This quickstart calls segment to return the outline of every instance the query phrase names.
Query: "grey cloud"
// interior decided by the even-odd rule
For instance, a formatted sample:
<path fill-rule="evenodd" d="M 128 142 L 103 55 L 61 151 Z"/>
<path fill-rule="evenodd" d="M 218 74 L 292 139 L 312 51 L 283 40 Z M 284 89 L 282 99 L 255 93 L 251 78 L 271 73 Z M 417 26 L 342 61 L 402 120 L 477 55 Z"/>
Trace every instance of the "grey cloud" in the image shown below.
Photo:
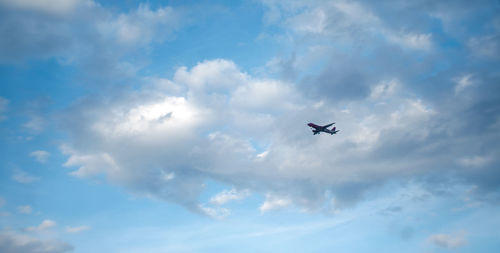
<path fill-rule="evenodd" d="M 47 58 L 56 55 L 60 55 L 74 43 L 72 35 L 74 32 L 69 25 L 56 18 L 51 18 L 42 14 L 30 13 L 23 15 L 23 11 L 13 11 L 3 8 L 0 9 L 1 17 L 0 33 L 2 36 L 0 43 L 2 50 L 0 50 L 0 61 L 5 62 L 20 62 L 26 59 L 35 57 L 38 58 Z"/>
<path fill-rule="evenodd" d="M 182 25 L 181 18 L 185 13 L 181 10 L 176 10 L 170 7 L 161 7 L 153 10 L 147 5 L 139 5 L 138 8 L 127 13 L 115 13 L 91 1 L 73 1 L 75 7 L 68 8 L 63 16 L 57 12 L 39 10 L 45 5 L 37 4 L 35 0 L 33 9 L 19 8 L 10 4 L 0 4 L 0 62 L 22 64 L 29 60 L 50 59 L 56 59 L 60 64 L 76 66 L 82 71 L 75 74 L 86 83 L 111 84 L 123 82 L 134 75 L 147 59 L 149 45 L 171 38 L 173 33 Z"/>

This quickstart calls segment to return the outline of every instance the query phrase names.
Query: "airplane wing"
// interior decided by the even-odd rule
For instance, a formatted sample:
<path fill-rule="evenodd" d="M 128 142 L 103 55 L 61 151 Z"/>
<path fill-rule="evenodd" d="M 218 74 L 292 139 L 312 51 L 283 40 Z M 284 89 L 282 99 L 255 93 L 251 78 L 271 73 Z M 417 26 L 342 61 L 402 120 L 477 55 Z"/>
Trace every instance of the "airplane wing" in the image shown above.
<path fill-rule="evenodd" d="M 329 124 L 321 127 L 323 128 L 327 128 L 333 125 L 334 124 L 336 123 L 333 123 Z"/>

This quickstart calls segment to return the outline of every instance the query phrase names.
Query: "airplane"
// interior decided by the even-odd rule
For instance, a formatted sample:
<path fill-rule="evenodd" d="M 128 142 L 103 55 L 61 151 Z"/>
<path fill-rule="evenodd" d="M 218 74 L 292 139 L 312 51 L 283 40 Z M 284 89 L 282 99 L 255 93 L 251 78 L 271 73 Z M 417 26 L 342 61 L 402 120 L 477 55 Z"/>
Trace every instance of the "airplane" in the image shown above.
<path fill-rule="evenodd" d="M 320 134 L 318 133 L 323 132 L 328 133 L 332 135 L 335 134 L 341 130 L 336 130 L 336 127 L 333 127 L 331 130 L 327 128 L 331 126 L 336 123 L 327 124 L 329 125 L 319 126 L 313 123 L 308 123 L 307 125 L 312 128 L 313 135 Z"/>

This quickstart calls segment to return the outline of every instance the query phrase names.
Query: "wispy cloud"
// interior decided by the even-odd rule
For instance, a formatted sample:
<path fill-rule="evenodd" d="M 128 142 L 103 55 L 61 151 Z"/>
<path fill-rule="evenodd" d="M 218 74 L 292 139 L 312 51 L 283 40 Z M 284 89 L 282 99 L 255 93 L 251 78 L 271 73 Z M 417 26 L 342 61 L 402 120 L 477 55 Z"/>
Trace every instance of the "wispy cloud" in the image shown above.
<path fill-rule="evenodd" d="M 33 210 L 31 206 L 29 205 L 25 205 L 23 206 L 18 206 L 17 209 L 19 213 L 26 214 L 31 214 Z"/>
<path fill-rule="evenodd" d="M 24 126 L 23 127 L 35 133 L 39 133 L 42 132 L 46 124 L 46 122 L 42 117 L 38 116 L 32 116 L 30 120 L 22 125 Z"/>
<path fill-rule="evenodd" d="M 55 222 L 51 220 L 43 220 L 41 224 L 37 226 L 33 226 L 25 228 L 25 231 L 30 232 L 40 232 L 45 231 L 56 226 L 56 222 Z"/>
<path fill-rule="evenodd" d="M 76 227 L 66 227 L 65 231 L 68 233 L 78 233 L 89 230 L 92 228 L 89 226 L 78 226 Z"/>
<path fill-rule="evenodd" d="M 464 75 L 459 78 L 456 79 L 455 94 L 458 94 L 465 90 L 467 88 L 475 84 L 476 82 L 472 79 L 473 75 L 471 74 L 466 74 L 468 75 Z"/>
<path fill-rule="evenodd" d="M 15 169 L 13 174 L 11 178 L 17 182 L 25 184 L 31 183 L 40 179 L 41 178 L 32 175 L 20 169 Z"/>

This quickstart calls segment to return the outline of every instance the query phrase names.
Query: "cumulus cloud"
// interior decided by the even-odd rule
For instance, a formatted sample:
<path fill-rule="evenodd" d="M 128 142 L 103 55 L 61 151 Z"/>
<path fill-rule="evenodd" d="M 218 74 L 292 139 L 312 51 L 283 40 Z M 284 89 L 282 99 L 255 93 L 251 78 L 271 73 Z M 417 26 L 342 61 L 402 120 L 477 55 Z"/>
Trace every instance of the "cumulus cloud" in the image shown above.
<path fill-rule="evenodd" d="M 437 246 L 449 249 L 453 249 L 458 248 L 467 244 L 466 234 L 464 231 L 460 231 L 453 234 L 436 234 L 429 236 L 428 241 L 436 245 Z"/>
<path fill-rule="evenodd" d="M 390 180 L 403 180 L 409 176 L 423 178 L 434 173 L 449 173 L 448 168 L 456 168 L 455 158 L 467 153 L 479 151 L 490 142 L 477 142 L 477 137 L 487 139 L 495 133 L 494 128 L 474 134 L 463 135 L 456 121 L 462 117 L 461 107 L 447 112 L 448 101 L 433 103 L 418 97 L 400 80 L 393 77 L 370 82 L 371 95 L 369 100 L 355 100 L 345 105 L 333 103 L 326 100 L 322 103 L 302 95 L 293 84 L 276 80 L 260 79 L 243 72 L 232 62 L 225 60 L 214 60 L 199 63 L 190 69 L 181 66 L 168 82 L 180 87 L 181 92 L 150 87 L 110 99 L 82 101 L 72 107 L 64 117 L 65 128 L 72 140 L 60 148 L 69 157 L 65 165 L 76 168 L 71 174 L 84 178 L 104 174 L 110 182 L 124 187 L 136 194 L 153 197 L 180 204 L 193 211 L 211 216 L 224 216 L 228 212 L 198 204 L 198 196 L 204 189 L 204 181 L 210 179 L 240 189 L 246 189 L 269 196 L 259 209 L 266 211 L 292 205 L 312 210 L 347 207 L 362 199 L 364 192 Z M 305 124 L 310 121 L 321 124 L 336 120 L 342 134 L 334 136 L 311 136 Z M 240 193 L 230 191 L 213 198 L 213 204 L 222 203 L 226 200 L 239 198 Z M 475 171 L 458 169 L 454 173 L 481 185 L 481 177 L 467 177 Z M 492 167 L 485 166 L 483 173 L 492 173 Z M 452 143 L 471 143 L 468 148 Z M 497 160 L 492 160 L 490 165 L 497 164 Z"/>
<path fill-rule="evenodd" d="M 25 231 L 30 232 L 40 232 L 45 231 L 51 228 L 56 226 L 56 222 L 55 222 L 51 220 L 43 220 L 41 224 L 37 226 L 33 226 L 25 228 Z"/>
<path fill-rule="evenodd" d="M 10 253 L 60 253 L 72 251 L 73 247 L 67 243 L 56 240 L 43 240 L 9 231 L 2 231 L 0 234 L 0 251 Z"/>
<path fill-rule="evenodd" d="M 30 153 L 30 157 L 34 157 L 38 162 L 42 163 L 46 163 L 50 155 L 50 153 L 46 151 L 42 150 L 37 150 Z"/>

